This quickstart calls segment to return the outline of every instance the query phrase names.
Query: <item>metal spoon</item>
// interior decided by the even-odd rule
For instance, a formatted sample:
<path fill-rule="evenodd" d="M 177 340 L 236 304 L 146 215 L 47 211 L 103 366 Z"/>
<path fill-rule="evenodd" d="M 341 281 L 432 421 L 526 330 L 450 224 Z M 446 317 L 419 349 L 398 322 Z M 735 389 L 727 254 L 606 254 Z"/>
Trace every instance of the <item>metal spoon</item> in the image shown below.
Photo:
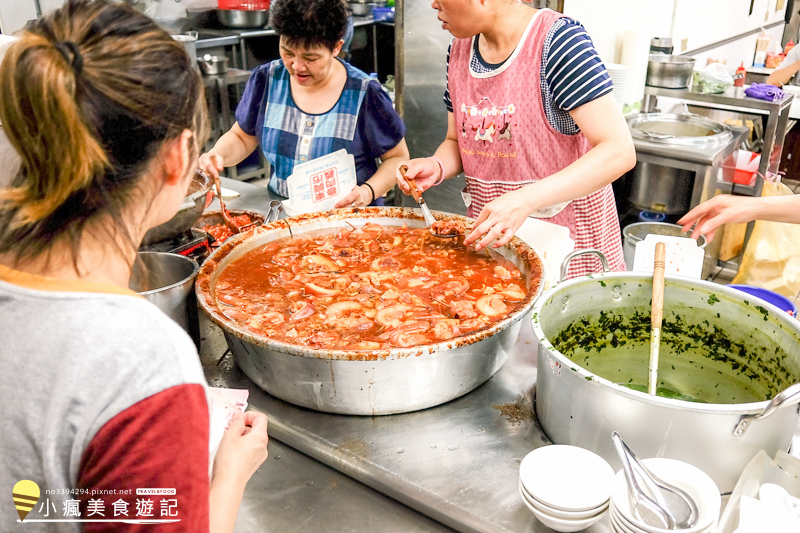
<path fill-rule="evenodd" d="M 639 459 L 621 438 L 618 432 L 614 431 L 612 435 L 612 440 L 623 465 L 624 472 L 628 481 L 629 497 L 632 510 L 644 524 L 653 527 L 665 527 L 669 529 L 687 529 L 695 526 L 700 515 L 696 504 L 691 496 L 681 489 L 664 481 L 651 472 Z M 645 492 L 639 482 L 640 478 L 649 491 Z"/>
<path fill-rule="evenodd" d="M 435 233 L 432 226 L 437 220 L 430 211 L 416 184 L 414 179 L 410 179 L 405 176 L 408 168 L 405 164 L 399 167 L 400 173 L 409 185 L 412 195 L 421 208 L 426 224 L 432 235 L 442 238 L 449 238 L 456 237 L 458 233 L 448 234 L 443 234 Z"/>

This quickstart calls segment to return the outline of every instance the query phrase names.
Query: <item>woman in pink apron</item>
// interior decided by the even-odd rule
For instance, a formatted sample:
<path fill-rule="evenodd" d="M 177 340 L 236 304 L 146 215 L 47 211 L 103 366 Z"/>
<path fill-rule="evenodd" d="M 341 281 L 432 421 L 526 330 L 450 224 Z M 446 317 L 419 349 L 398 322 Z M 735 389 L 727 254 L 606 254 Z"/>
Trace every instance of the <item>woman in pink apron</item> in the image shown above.
<path fill-rule="evenodd" d="M 516 0 L 432 0 L 443 28 L 455 35 L 448 56 L 448 81 L 445 102 L 449 109 L 447 137 L 431 158 L 421 158 L 402 163 L 409 167 L 407 174 L 424 190 L 464 171 L 467 185 L 463 193 L 469 216 L 477 219 L 464 243 L 475 243 L 476 248 L 504 246 L 530 215 L 568 228 L 577 249 L 594 248 L 604 251 L 613 270 L 624 270 L 620 229 L 611 183 L 635 165 L 635 153 L 628 127 L 611 92 L 613 85 L 582 25 L 553 11 L 528 8 Z M 573 277 L 600 271 L 599 261 L 593 256 L 581 256 L 571 263 L 569 275 Z M 409 187 L 398 173 L 398 184 L 408 195 Z"/>

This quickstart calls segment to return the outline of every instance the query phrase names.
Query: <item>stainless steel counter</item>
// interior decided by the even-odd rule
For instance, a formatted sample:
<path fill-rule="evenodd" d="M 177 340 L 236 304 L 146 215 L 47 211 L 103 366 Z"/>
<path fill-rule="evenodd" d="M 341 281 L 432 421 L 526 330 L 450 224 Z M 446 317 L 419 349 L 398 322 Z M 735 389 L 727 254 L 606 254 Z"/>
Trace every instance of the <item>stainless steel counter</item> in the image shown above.
<path fill-rule="evenodd" d="M 505 366 L 492 378 L 470 394 L 443 405 L 414 413 L 377 417 L 330 415 L 294 406 L 272 397 L 253 384 L 234 364 L 220 330 L 202 318 L 201 360 L 210 386 L 250 389 L 250 407 L 269 414 L 270 457 L 248 486 L 236 531 L 332 530 L 337 531 L 448 531 L 448 527 L 469 532 L 549 532 L 525 507 L 517 491 L 519 462 L 528 452 L 549 442 L 535 419 L 532 402 L 535 382 L 537 344 L 527 320 Z M 245 183 L 225 179 L 222 186 L 244 193 L 239 198 L 228 200 L 230 208 L 264 210 L 272 196 L 267 190 Z M 585 531 L 592 533 L 611 531 L 606 517 Z"/>
<path fill-rule="evenodd" d="M 549 531 L 525 507 L 518 493 L 518 470 L 521 459 L 531 450 L 548 442 L 533 415 L 532 393 L 536 377 L 536 344 L 529 321 L 524 320 L 522 331 L 506 364 L 492 379 L 471 393 L 444 405 L 415 413 L 378 417 L 331 415 L 297 407 L 270 396 L 255 385 L 235 366 L 230 355 L 220 330 L 203 319 L 201 358 L 210 386 L 250 389 L 250 406 L 269 415 L 269 431 L 272 438 L 371 487 L 396 501 L 398 516 L 410 520 L 408 506 L 420 512 L 419 523 L 428 530 L 439 531 L 448 529 L 430 519 L 462 531 Z M 254 482 L 248 489 L 240 523 L 253 524 L 271 512 L 258 507 L 258 501 L 274 508 L 276 500 L 263 480 Z M 272 196 L 268 191 L 249 184 L 226 179 L 222 186 L 240 192 L 243 196 L 225 201 L 230 208 L 264 210 Z M 318 510 L 335 514 L 329 520 L 343 520 L 338 528 L 324 520 L 330 530 L 372 531 L 359 525 L 368 515 L 377 519 L 383 512 L 365 507 L 359 515 L 338 517 L 338 509 Z M 609 529 L 606 519 L 587 530 L 591 533 L 606 533 Z M 271 458 L 258 476 L 268 476 L 275 455 L 271 451 Z M 388 531 L 407 530 L 403 527 L 386 526 Z M 298 499 L 292 496 L 286 504 L 295 506 Z"/>

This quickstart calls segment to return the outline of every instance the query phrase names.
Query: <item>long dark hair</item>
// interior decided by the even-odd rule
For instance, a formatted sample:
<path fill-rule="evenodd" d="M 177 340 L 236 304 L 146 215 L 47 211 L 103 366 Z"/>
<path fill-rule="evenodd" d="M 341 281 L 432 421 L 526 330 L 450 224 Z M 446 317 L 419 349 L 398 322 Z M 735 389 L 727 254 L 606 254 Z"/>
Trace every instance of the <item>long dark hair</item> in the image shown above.
<path fill-rule="evenodd" d="M 0 119 L 13 147 L 21 155 L 21 166 L 9 188 L 0 191 L 0 253 L 13 253 L 16 262 L 40 256 L 58 239 L 69 239 L 74 257 L 87 223 L 101 216 L 111 216 L 115 224 L 107 230 L 118 247 L 120 235 L 137 248 L 120 214 L 131 200 L 147 202 L 147 198 L 132 199 L 136 185 L 165 142 L 177 138 L 186 128 L 195 133 L 194 152 L 198 151 L 208 133 L 203 85 L 184 48 L 148 17 L 127 6 L 102 0 L 68 0 L 63 7 L 28 25 L 8 49 L 0 68 Z"/>

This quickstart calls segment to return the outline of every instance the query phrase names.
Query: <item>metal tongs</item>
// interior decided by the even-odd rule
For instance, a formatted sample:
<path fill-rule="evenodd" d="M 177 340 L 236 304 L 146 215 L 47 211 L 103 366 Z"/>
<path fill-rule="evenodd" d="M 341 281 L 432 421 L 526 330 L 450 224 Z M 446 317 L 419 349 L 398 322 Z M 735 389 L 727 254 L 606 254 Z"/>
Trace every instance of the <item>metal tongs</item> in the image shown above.
<path fill-rule="evenodd" d="M 621 438 L 618 432 L 614 431 L 612 435 L 612 441 L 621 460 L 628 484 L 628 494 L 632 512 L 646 525 L 652 527 L 664 527 L 671 530 L 689 529 L 695 526 L 698 520 L 699 512 L 696 504 L 692 497 L 681 489 L 660 479 L 647 468 Z"/>
<path fill-rule="evenodd" d="M 440 234 L 435 232 L 432 225 L 437 221 L 429 209 L 416 184 L 414 179 L 410 179 L 405 176 L 409 168 L 405 165 L 400 165 L 399 170 L 401 175 L 409 185 L 412 195 L 421 208 L 426 224 L 429 229 L 431 234 L 440 238 L 448 238 L 457 237 L 457 233 Z"/>

